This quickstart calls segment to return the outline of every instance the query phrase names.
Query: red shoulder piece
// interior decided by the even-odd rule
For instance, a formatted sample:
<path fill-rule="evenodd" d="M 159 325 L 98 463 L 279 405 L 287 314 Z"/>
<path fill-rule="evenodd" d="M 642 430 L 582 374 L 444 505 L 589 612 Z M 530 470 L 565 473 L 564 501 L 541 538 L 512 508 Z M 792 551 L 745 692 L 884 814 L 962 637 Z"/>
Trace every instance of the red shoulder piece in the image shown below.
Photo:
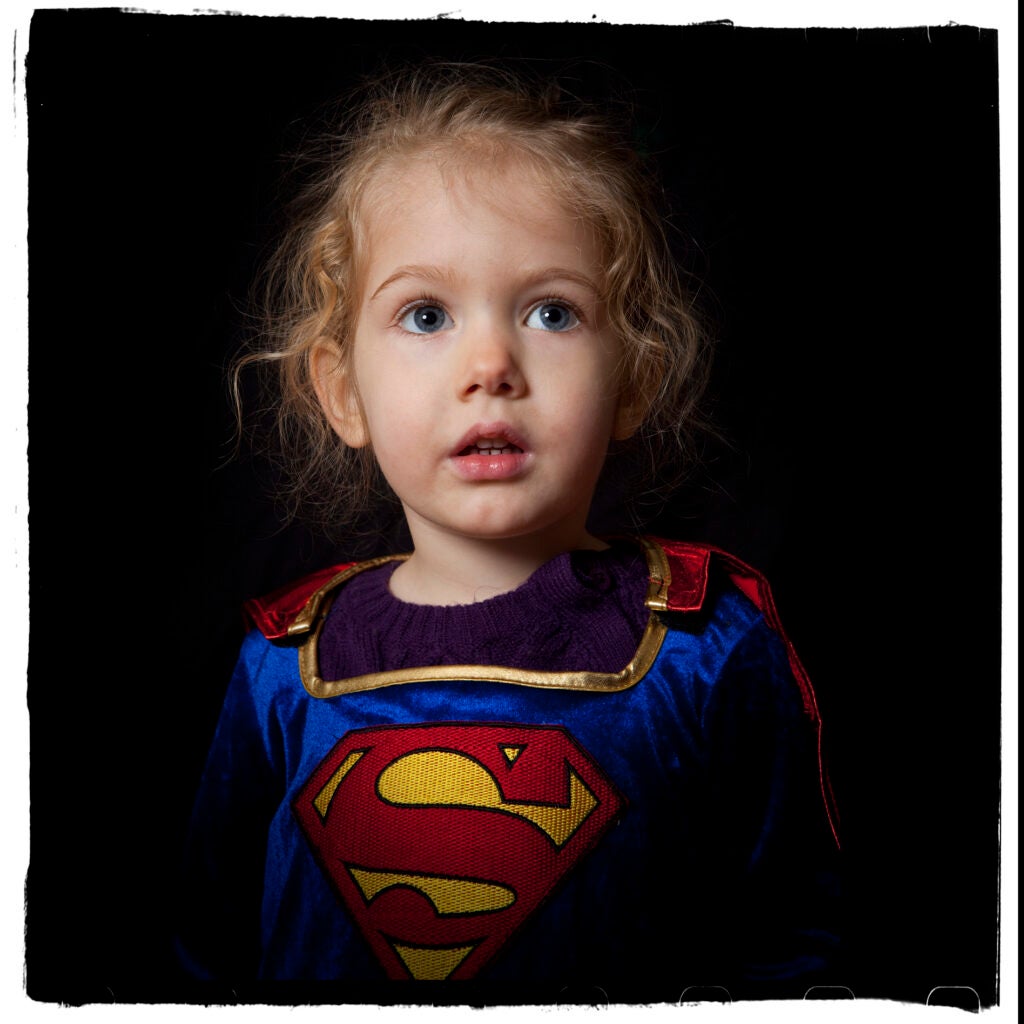
<path fill-rule="evenodd" d="M 243 607 L 249 623 L 269 639 L 278 639 L 287 635 L 288 628 L 316 590 L 329 580 L 355 563 L 348 562 L 326 567 L 276 589 L 265 596 L 245 601 Z"/>
<path fill-rule="evenodd" d="M 793 645 L 785 633 L 767 580 L 762 574 L 728 552 L 710 545 L 673 541 L 660 538 L 651 538 L 661 547 L 667 558 L 671 576 L 667 592 L 667 610 L 684 612 L 700 610 L 706 594 L 709 573 L 712 562 L 722 567 L 734 585 L 761 611 L 769 625 L 782 639 L 786 647 L 793 673 L 800 688 L 805 710 L 817 722 L 818 711 L 810 681 Z"/>

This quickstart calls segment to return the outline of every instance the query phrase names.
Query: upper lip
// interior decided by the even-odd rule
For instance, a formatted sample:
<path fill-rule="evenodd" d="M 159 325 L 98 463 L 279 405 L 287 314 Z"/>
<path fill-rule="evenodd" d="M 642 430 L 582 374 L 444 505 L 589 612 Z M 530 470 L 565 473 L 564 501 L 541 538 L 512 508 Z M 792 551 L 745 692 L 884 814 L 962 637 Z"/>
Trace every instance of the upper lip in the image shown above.
<path fill-rule="evenodd" d="M 451 455 L 457 455 L 468 447 L 475 446 L 481 439 L 500 439 L 525 451 L 528 443 L 520 432 L 504 422 L 492 422 L 490 423 L 479 423 L 470 428 L 455 445 L 452 450 Z"/>

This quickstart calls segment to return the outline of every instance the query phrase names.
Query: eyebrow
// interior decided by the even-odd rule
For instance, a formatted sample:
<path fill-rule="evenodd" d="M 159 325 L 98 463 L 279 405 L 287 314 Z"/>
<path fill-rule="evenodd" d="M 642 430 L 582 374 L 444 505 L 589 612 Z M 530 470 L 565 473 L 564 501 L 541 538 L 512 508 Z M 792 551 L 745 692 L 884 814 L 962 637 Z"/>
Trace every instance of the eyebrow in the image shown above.
<path fill-rule="evenodd" d="M 458 282 L 458 276 L 452 269 L 428 265 L 406 265 L 398 268 L 379 285 L 370 297 L 371 302 L 383 291 L 396 282 L 408 278 L 414 278 L 446 284 L 454 288 Z M 600 297 L 600 291 L 594 279 L 564 267 L 549 267 L 529 274 L 519 283 L 520 287 L 527 288 L 536 286 L 546 282 L 561 280 L 570 281 L 592 292 L 595 297 Z"/>
<path fill-rule="evenodd" d="M 370 297 L 370 301 L 374 300 L 381 292 L 397 281 L 410 277 L 454 285 L 456 278 L 454 272 L 448 269 L 426 265 L 406 265 L 398 268 L 382 282 Z"/>

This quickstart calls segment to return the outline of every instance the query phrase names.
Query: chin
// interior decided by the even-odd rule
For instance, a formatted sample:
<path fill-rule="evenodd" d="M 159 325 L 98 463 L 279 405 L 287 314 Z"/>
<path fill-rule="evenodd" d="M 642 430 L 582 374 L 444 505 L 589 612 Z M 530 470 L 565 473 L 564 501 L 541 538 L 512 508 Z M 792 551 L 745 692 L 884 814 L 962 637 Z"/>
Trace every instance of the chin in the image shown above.
<path fill-rule="evenodd" d="M 561 523 L 552 524 L 520 521 L 512 522 L 506 521 L 502 523 L 490 522 L 462 531 L 465 536 L 482 541 L 534 543 L 540 547 L 548 548 L 552 546 L 568 549 L 572 547 L 587 534 L 583 526 L 567 526 Z"/>

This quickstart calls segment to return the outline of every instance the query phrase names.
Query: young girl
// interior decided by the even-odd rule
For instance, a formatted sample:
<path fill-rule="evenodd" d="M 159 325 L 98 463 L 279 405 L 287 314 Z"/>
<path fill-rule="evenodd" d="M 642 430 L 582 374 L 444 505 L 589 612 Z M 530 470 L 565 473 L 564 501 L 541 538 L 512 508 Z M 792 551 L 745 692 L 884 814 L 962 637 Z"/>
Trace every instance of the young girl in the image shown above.
<path fill-rule="evenodd" d="M 516 983 L 515 994 L 555 998 L 570 985 L 599 986 L 610 1001 L 676 999 L 711 986 L 724 997 L 801 995 L 820 980 L 834 949 L 834 828 L 819 753 L 820 724 L 812 690 L 778 622 L 766 582 L 736 559 L 702 544 L 592 534 L 587 521 L 610 446 L 668 438 L 681 446 L 694 418 L 704 363 L 701 329 L 676 275 L 642 164 L 606 119 L 501 74 L 452 67 L 388 80 L 352 115 L 277 262 L 287 273 L 276 333 L 255 360 L 279 374 L 281 435 L 289 441 L 297 491 L 346 518 L 380 472 L 404 510 L 412 551 L 336 566 L 247 604 L 252 622 L 222 712 L 194 815 L 181 954 L 200 978 Z"/>

